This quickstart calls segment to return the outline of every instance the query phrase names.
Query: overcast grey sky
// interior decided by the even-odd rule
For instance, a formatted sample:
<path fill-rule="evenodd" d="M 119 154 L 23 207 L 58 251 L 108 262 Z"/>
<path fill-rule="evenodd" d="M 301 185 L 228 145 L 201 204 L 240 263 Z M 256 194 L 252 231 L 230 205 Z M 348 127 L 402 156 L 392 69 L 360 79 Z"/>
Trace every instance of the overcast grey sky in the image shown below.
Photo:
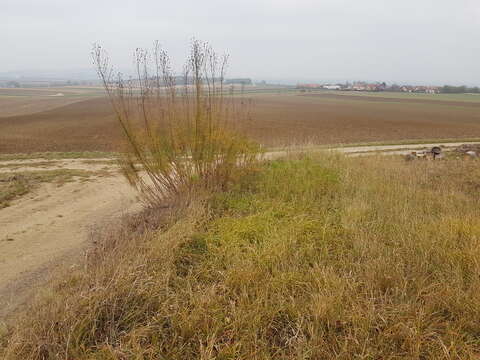
<path fill-rule="evenodd" d="M 115 64 L 123 68 L 131 66 L 133 48 L 138 47 L 149 47 L 155 39 L 159 40 L 170 53 L 175 62 L 183 62 L 190 38 L 208 40 L 218 51 L 227 51 L 231 56 L 229 76 L 250 76 L 256 79 L 327 80 L 370 80 L 444 84 L 442 83 L 480 85 L 480 0 L 204 0 L 0 0 L 0 72 L 25 70 L 82 69 L 91 67 L 89 54 L 92 43 L 97 42 L 107 48 Z"/>

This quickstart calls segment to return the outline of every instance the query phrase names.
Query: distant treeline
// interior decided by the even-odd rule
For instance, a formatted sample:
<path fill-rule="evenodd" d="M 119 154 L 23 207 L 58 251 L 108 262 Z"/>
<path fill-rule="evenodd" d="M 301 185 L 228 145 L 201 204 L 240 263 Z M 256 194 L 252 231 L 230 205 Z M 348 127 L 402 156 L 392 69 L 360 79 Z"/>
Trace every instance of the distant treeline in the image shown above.
<path fill-rule="evenodd" d="M 223 82 L 226 85 L 251 85 L 253 81 L 249 78 L 236 78 L 234 79 L 223 79 Z M 190 85 L 194 83 L 194 79 L 192 77 L 178 76 L 174 76 L 173 80 L 176 85 L 183 85 L 188 84 Z M 222 78 L 216 77 L 210 80 L 214 80 L 218 83 L 222 82 Z"/>
<path fill-rule="evenodd" d="M 223 79 L 223 82 L 226 85 L 250 85 L 254 82 L 249 78 L 236 78 L 234 79 Z M 179 76 L 175 76 L 174 75 L 173 80 L 176 85 L 186 85 L 186 84 L 190 85 L 194 83 L 194 79 L 191 77 Z M 213 82 L 213 80 L 219 84 L 222 80 L 220 77 L 216 77 L 211 79 Z M 161 78 L 160 82 L 163 83 L 163 81 Z M 155 78 L 151 78 L 152 80 Z"/>
<path fill-rule="evenodd" d="M 0 87 L 15 88 L 44 87 L 76 86 L 95 86 L 101 84 L 96 80 L 87 81 L 63 80 L 18 80 L 20 81 L 12 80 L 0 80 Z M 223 79 L 223 83 L 226 85 L 252 85 L 253 83 L 250 78 L 234 78 L 232 79 Z M 173 80 L 176 85 L 184 85 L 186 84 L 190 85 L 194 83 L 192 77 L 178 76 L 174 76 Z M 221 78 L 213 78 L 218 83 L 222 82 Z M 137 79 L 133 78 L 134 85 Z M 163 79 L 160 79 L 161 83 L 163 83 Z M 149 78 L 153 81 L 154 81 L 154 78 Z"/>
<path fill-rule="evenodd" d="M 99 80 L 81 80 L 77 81 L 73 80 L 20 80 L 0 80 L 0 88 L 33 88 L 52 87 L 75 86 L 96 86 L 100 85 Z"/>

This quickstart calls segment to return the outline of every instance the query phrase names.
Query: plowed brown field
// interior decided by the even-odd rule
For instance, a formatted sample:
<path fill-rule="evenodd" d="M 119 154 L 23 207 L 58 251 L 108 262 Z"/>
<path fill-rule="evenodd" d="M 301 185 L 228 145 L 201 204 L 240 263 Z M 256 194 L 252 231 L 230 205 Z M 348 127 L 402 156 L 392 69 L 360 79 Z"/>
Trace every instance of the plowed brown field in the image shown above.
<path fill-rule="evenodd" d="M 319 144 L 352 143 L 378 141 L 395 141 L 408 139 L 463 138 L 480 137 L 480 101 L 464 101 L 459 97 L 435 96 L 426 97 L 420 96 L 389 97 L 375 96 L 340 95 L 330 93 L 310 94 L 265 94 L 253 95 L 252 120 L 245 128 L 249 134 L 266 145 L 272 146 L 310 141 Z M 116 150 L 121 136 L 109 103 L 103 98 L 94 98 L 34 114 L 0 117 L 0 153 L 34 152 L 41 151 L 84 151 L 88 150 L 109 151 Z"/>

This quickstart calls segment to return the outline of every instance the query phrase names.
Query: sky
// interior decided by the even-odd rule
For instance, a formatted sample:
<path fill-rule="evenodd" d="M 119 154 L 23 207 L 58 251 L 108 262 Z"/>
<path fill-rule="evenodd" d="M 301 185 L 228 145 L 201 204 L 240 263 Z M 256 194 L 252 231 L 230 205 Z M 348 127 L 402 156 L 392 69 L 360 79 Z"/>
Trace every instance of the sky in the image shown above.
<path fill-rule="evenodd" d="M 92 69 L 90 51 L 93 43 L 98 43 L 108 50 L 113 63 L 120 69 L 133 68 L 133 50 L 138 47 L 151 48 L 154 40 L 158 40 L 167 51 L 179 70 L 183 64 L 192 38 L 208 41 L 220 53 L 227 52 L 230 56 L 228 76 L 233 77 L 250 77 L 256 80 L 298 82 L 362 80 L 404 83 L 453 84 L 480 85 L 480 0 L 191 0 L 0 0 L 0 72 L 45 71 L 65 72 Z"/>

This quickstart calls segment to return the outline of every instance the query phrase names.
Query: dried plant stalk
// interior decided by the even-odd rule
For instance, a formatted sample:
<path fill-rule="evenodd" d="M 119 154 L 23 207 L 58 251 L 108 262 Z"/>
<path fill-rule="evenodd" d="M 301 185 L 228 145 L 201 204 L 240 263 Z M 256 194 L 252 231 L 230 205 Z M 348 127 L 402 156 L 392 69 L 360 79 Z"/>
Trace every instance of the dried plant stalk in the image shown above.
<path fill-rule="evenodd" d="M 238 125 L 249 116 L 245 100 L 236 98 L 223 85 L 229 56 L 218 56 L 208 44 L 194 39 L 182 76 L 174 75 L 167 52 L 156 41 L 152 53 L 140 48 L 135 51 L 136 77 L 127 79 L 113 72 L 108 55 L 101 46 L 94 46 L 92 54 L 96 69 L 115 111 L 116 116 L 125 136 L 127 148 L 121 161 L 122 171 L 132 185 L 137 188 L 150 205 L 158 204 L 168 197 L 189 193 L 198 188 L 212 189 L 225 187 L 231 180 L 236 170 L 249 166 L 258 159 L 260 147 L 238 132 Z"/>

